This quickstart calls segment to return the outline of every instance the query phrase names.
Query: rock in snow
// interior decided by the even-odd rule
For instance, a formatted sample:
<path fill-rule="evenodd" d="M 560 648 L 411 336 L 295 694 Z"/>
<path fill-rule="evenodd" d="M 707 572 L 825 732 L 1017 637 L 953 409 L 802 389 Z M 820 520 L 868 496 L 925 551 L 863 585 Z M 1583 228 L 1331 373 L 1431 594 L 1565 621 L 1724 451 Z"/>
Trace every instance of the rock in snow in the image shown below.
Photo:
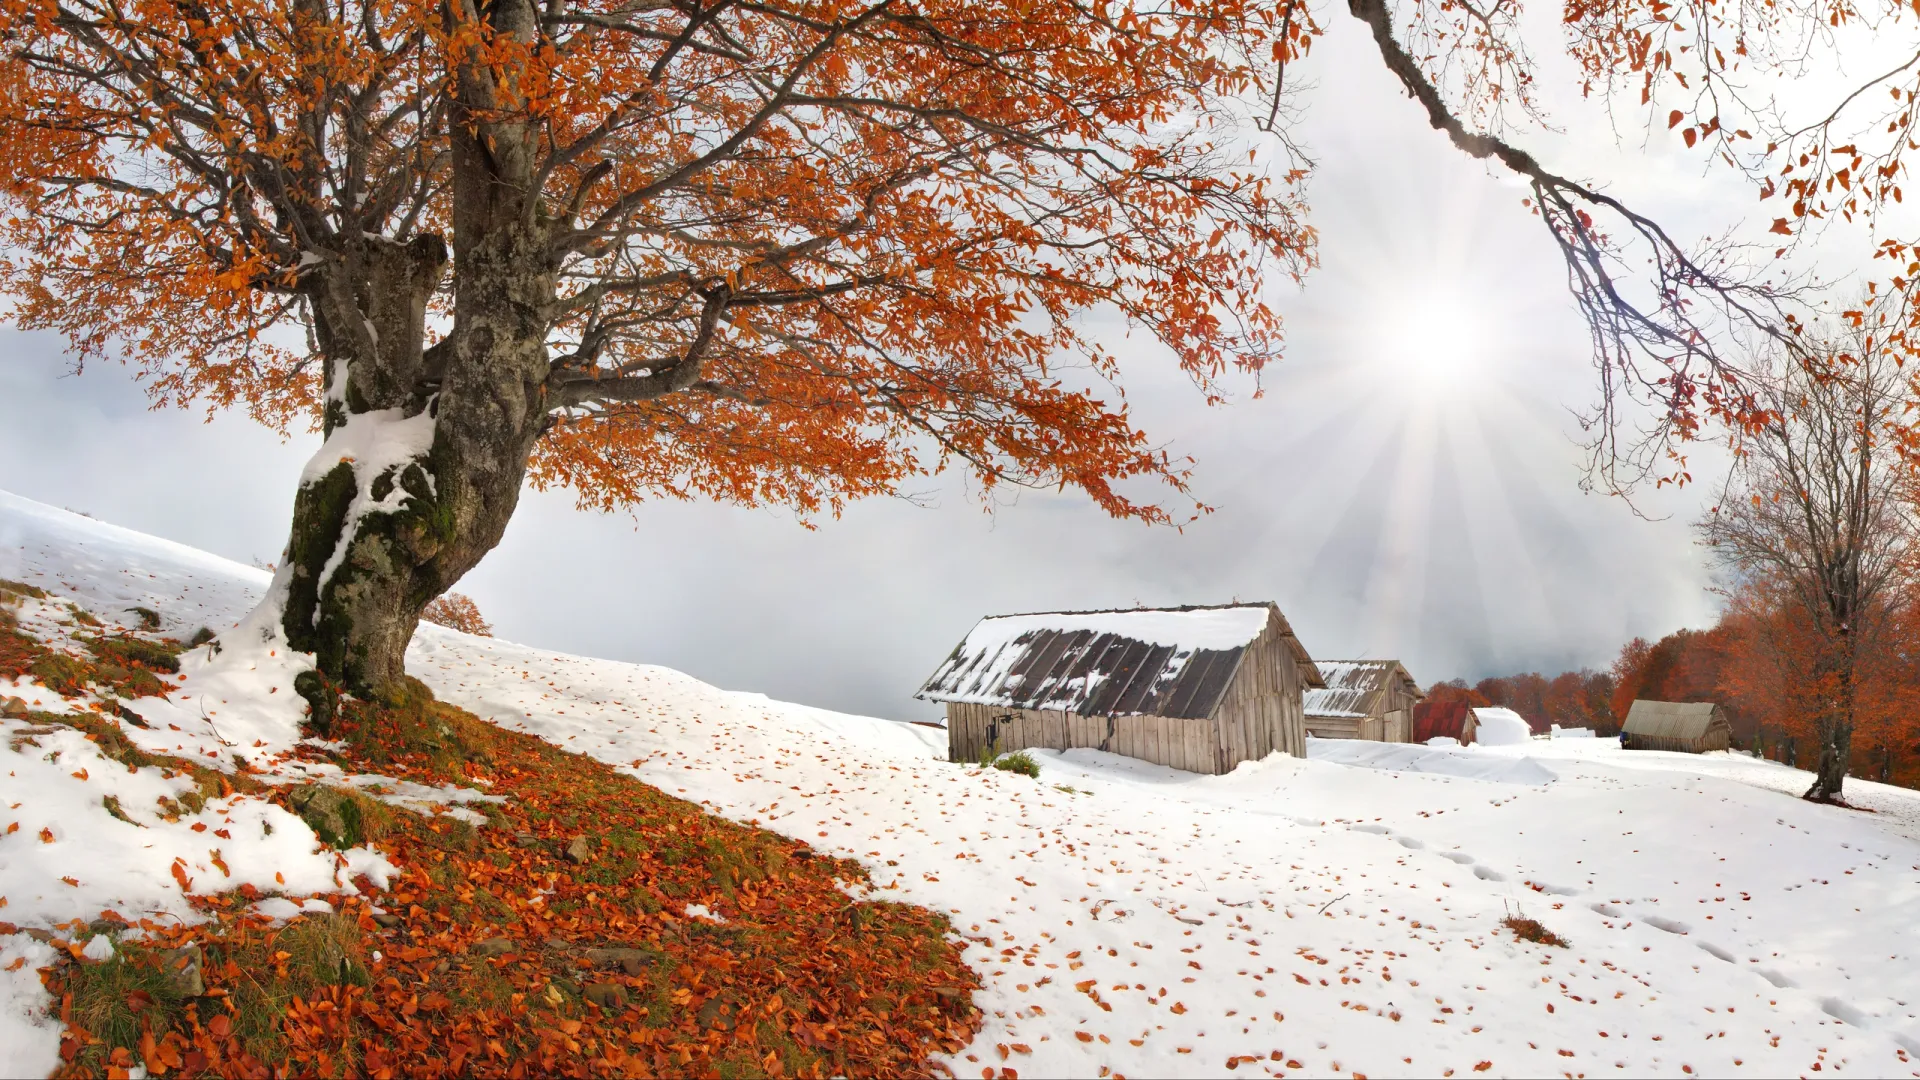
<path fill-rule="evenodd" d="M 1346 1075 L 1775 1075 L 1816 1071 L 1906 1076 L 1920 1041 L 1920 970 L 1909 914 L 1920 898 L 1920 794 L 1850 780 L 1850 797 L 1880 812 L 1866 815 L 1797 801 L 1807 774 L 1739 756 L 1623 752 L 1610 740 L 1542 740 L 1468 748 L 1315 742 L 1306 761 L 1277 756 L 1207 778 L 1094 751 L 1040 752 L 1041 780 L 946 762 L 940 732 L 719 690 L 672 670 L 566 656 L 423 625 L 408 664 L 440 696 L 494 721 L 616 765 L 665 790 L 868 865 L 872 894 L 946 912 L 984 979 L 985 1024 L 974 1044 L 946 1063 L 958 1076 L 1011 1067 L 1026 1075 Z M 174 625 L 233 626 L 266 585 L 252 569 L 0 493 L 0 577 L 29 581 L 99 612 L 146 605 Z M 23 828 L 0 838 L 0 889 L 7 918 L 28 927 L 97 913 L 113 888 L 167 901 L 136 877 L 64 903 L 45 875 L 68 874 L 119 825 L 32 772 L 33 751 L 10 756 L 1 821 L 61 821 L 65 855 Z M 33 969 L 53 961 L 50 947 L 23 934 L 0 937 L 0 1070 L 42 1074 L 57 1061 L 57 1026 Z M 145 714 L 183 750 L 232 753 L 210 729 L 290 745 L 298 720 L 227 674 L 227 701 L 205 725 L 193 708 Z M 1570 940 L 1566 949 L 1518 942 L 1500 923 L 1517 913 Z M 263 678 L 284 678 L 291 658 L 261 656 Z M 293 860 L 297 854 L 259 852 L 257 866 Z M 271 835 L 307 827 L 291 815 Z"/>

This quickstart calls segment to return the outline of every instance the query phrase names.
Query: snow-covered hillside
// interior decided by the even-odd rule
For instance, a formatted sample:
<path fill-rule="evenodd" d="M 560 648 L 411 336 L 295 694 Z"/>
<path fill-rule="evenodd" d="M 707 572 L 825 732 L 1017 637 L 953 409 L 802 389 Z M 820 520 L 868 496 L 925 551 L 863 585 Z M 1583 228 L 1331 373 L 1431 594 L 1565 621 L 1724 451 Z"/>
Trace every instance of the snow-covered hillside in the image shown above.
<path fill-rule="evenodd" d="M 1093 751 L 1044 754 L 1041 780 L 945 762 L 941 732 L 722 691 L 667 669 L 580 658 L 423 627 L 409 664 L 442 697 L 489 719 L 621 766 L 660 788 L 865 862 L 885 896 L 949 912 L 985 982 L 981 1036 L 949 1065 L 961 1076 L 1008 1068 L 1027 1075 L 1329 1075 L 1780 1075 L 1824 1071 L 1905 1076 L 1920 1045 L 1920 954 L 1909 914 L 1920 899 L 1920 800 L 1912 793 L 1860 783 L 1854 794 L 1876 814 L 1812 806 L 1793 798 L 1806 774 L 1738 757 L 1620 752 L 1610 741 L 1567 740 L 1465 750 L 1323 742 L 1306 762 L 1277 756 L 1221 777 L 1197 777 Z M 102 614 L 138 605 L 160 611 L 170 633 L 231 626 L 266 585 L 262 572 L 0 493 L 0 578 L 26 581 Z M 194 681 L 218 674 L 188 667 L 186 696 L 232 729 L 178 722 L 177 746 L 226 755 L 238 729 L 266 749 L 295 739 L 283 689 L 264 707 L 234 688 L 224 701 Z M 21 804 L 8 813 L 29 823 L 0 839 L 0 895 L 36 888 L 34 821 L 48 812 Z M 28 966 L 0 976 L 5 1032 L 23 1032 L 39 986 Z M 1518 942 L 1500 923 L 1511 914 L 1533 917 L 1571 942 L 1566 949 Z M 0 966 L 42 955 L 19 936 L 0 939 Z M 22 925 L 53 917 L 39 898 L 0 911 Z M 15 749 L 3 804 L 26 803 L 16 775 L 31 759 Z"/>

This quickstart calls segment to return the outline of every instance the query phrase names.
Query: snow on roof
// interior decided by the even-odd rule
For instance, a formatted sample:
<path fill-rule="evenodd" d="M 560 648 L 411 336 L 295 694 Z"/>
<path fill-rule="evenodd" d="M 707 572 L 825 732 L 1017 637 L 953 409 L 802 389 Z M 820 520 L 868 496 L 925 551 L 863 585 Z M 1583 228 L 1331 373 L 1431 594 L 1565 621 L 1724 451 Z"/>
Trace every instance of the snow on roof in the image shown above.
<path fill-rule="evenodd" d="M 1390 673 L 1398 666 L 1395 660 L 1361 660 L 1357 661 L 1317 661 L 1316 665 L 1326 684 L 1325 688 L 1311 689 L 1304 693 L 1304 712 L 1306 716 L 1322 717 L 1360 718 L 1369 715 L 1370 698 L 1385 682 Z"/>
<path fill-rule="evenodd" d="M 1318 682 L 1311 663 L 1273 604 L 1240 604 L 1215 607 L 1039 613 L 982 618 L 915 696 L 932 700 L 1095 715 L 1155 715 L 1180 718 L 1210 717 L 1236 671 L 1244 650 L 1276 619 L 1311 682 Z"/>

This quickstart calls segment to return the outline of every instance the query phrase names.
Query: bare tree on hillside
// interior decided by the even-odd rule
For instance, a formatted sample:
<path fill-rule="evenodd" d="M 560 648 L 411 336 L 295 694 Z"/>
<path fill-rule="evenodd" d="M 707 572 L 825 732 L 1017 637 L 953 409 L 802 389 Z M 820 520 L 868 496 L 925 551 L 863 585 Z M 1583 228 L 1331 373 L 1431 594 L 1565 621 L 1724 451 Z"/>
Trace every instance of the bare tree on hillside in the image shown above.
<path fill-rule="evenodd" d="M 1772 398 L 1766 419 L 1736 441 L 1737 459 L 1720 502 L 1697 526 L 1721 562 L 1742 579 L 1773 581 L 1781 600 L 1810 626 L 1819 744 L 1814 780 L 1804 797 L 1812 801 L 1839 802 L 1849 760 L 1856 710 L 1858 664 L 1904 599 L 1916 552 L 1915 533 L 1905 495 L 1913 475 L 1898 438 L 1913 396 L 1912 379 L 1883 334 L 1894 315 L 1883 303 L 1849 314 L 1849 328 L 1801 361 L 1783 361 L 1778 377 L 1764 392 Z"/>

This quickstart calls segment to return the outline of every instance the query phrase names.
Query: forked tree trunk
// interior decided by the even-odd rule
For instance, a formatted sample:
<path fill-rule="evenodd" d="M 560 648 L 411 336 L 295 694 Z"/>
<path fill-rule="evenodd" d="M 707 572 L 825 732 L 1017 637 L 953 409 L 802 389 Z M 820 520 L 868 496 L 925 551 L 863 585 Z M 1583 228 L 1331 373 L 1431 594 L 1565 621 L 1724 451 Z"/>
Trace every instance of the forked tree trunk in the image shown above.
<path fill-rule="evenodd" d="M 315 655 L 317 671 L 296 686 L 326 728 L 338 692 L 380 698 L 398 687 L 405 674 L 404 656 L 425 605 L 451 587 L 500 541 L 516 506 L 531 455 L 547 417 L 547 332 L 555 285 L 541 231 L 507 191 L 461 191 L 456 183 L 456 231 L 453 323 L 444 341 L 423 350 L 426 309 L 446 270 L 446 247 L 433 237 L 404 246 L 371 241 L 342 268 L 327 267 L 310 290 L 317 341 L 328 361 L 325 445 L 296 494 L 281 621 L 291 648 Z"/>
<path fill-rule="evenodd" d="M 320 351 L 327 362 L 326 445 L 297 493 L 284 585 L 282 624 L 292 648 L 314 654 L 317 668 L 295 684 L 324 729 L 339 691 L 382 698 L 405 679 L 404 654 L 425 606 L 452 586 L 500 541 L 516 506 L 532 453 L 550 414 L 548 335 L 556 315 L 557 264 L 552 220 L 541 205 L 537 161 L 546 131 L 540 122 L 521 119 L 520 83 L 490 64 L 473 62 L 460 66 L 448 120 L 452 322 L 443 340 L 425 349 L 427 311 L 450 267 L 447 243 L 431 235 L 403 244 L 372 237 L 345 240 L 347 254 L 302 276 Z M 484 9 L 493 28 L 530 45 L 537 37 L 538 13 L 530 0 L 500 0 Z"/>

